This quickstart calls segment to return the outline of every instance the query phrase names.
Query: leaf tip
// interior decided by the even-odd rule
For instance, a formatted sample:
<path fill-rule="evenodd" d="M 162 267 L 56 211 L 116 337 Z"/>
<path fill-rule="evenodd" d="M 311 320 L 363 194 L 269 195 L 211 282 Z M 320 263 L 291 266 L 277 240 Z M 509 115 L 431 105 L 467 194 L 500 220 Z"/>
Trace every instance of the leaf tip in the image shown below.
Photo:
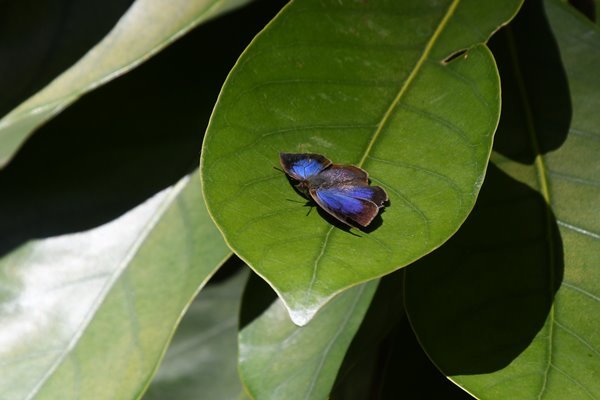
<path fill-rule="evenodd" d="M 295 309 L 287 308 L 291 319 L 294 324 L 301 327 L 309 323 L 314 317 L 319 310 L 320 306 L 311 307 L 308 308 L 304 307 L 299 309 Z"/>

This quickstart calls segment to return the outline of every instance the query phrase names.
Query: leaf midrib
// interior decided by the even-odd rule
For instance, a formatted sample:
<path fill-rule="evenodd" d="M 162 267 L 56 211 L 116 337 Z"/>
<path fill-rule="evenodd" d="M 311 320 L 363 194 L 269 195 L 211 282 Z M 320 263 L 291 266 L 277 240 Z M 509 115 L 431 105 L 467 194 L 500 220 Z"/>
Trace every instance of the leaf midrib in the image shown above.
<path fill-rule="evenodd" d="M 546 237 L 549 250 L 550 282 L 549 292 L 552 297 L 555 278 L 554 270 L 556 261 L 553 246 L 555 239 L 553 231 L 550 227 L 552 223 L 551 206 L 551 201 L 547 169 L 544 160 L 539 143 L 537 131 L 534 123 L 533 114 L 522 75 L 514 36 L 510 25 L 506 30 L 506 34 L 512 67 L 514 72 L 519 94 L 520 100 L 525 112 L 526 127 L 531 145 L 535 154 L 534 167 L 536 171 L 537 180 L 539 187 L 538 189 L 544 200 L 546 208 L 545 213 Z M 554 301 L 549 309 L 549 315 L 547 357 L 546 368 L 544 372 L 542 386 L 538 395 L 538 399 L 542 398 L 546 392 L 549 373 L 552 367 L 554 331 L 553 327 L 555 322 L 554 309 Z"/>
<path fill-rule="evenodd" d="M 423 52 L 411 72 L 402 85 L 398 93 L 393 101 L 378 124 L 376 129 L 373 134 L 361 159 L 357 165 L 359 167 L 363 166 L 374 145 L 391 116 L 403 96 L 420 70 L 423 64 L 428 58 L 431 50 L 458 6 L 460 0 L 453 0 L 445 14 L 431 37 L 427 43 Z"/>
<path fill-rule="evenodd" d="M 422 66 L 427 59 L 433 47 L 460 3 L 460 0 L 453 0 L 431 37 L 428 41 L 423 52 L 412 69 L 409 75 L 400 88 L 397 95 L 388 108 L 378 124 L 376 129 L 372 135 L 363 155 L 357 166 L 362 168 L 374 145 L 398 104 L 419 72 Z M 319 263 L 325 253 L 327 245 L 327 241 L 324 242 L 320 252 L 315 259 L 314 265 L 306 297 L 308 298 L 312 293 L 314 285 L 316 281 L 317 272 Z M 326 233 L 326 239 L 328 239 L 334 227 L 333 224 Z"/>

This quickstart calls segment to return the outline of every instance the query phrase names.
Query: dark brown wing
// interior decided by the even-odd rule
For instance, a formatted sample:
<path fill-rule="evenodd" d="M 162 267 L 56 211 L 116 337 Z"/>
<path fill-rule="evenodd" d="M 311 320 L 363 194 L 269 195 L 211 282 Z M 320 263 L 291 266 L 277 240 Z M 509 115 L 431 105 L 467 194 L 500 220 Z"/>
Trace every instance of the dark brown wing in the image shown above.
<path fill-rule="evenodd" d="M 362 169 L 356 166 L 348 165 L 332 164 L 330 167 L 320 173 L 319 177 L 326 181 L 331 182 L 343 183 L 346 182 L 355 182 L 355 184 L 361 184 L 368 185 L 368 173 Z"/>

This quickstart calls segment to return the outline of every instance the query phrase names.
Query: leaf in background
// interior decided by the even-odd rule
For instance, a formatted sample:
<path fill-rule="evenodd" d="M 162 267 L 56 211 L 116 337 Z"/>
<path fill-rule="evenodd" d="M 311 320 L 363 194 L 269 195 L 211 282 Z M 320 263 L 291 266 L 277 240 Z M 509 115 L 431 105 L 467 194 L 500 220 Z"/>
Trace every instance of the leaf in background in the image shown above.
<path fill-rule="evenodd" d="M 334 386 L 329 398 L 333 400 L 396 399 L 429 399 L 462 400 L 471 398 L 468 394 L 446 378 L 431 362 L 421 348 L 414 335 L 404 312 L 403 303 L 403 281 L 404 271 L 398 271 L 381 279 L 374 297 L 358 331 L 345 355 L 343 363 L 339 370 Z"/>
<path fill-rule="evenodd" d="M 509 177 L 495 166 L 491 165 L 474 210 L 460 229 L 444 246 L 407 268 L 405 292 L 406 309 L 420 342 L 432 360 L 442 371 L 478 398 L 532 398 L 522 386 L 523 382 L 532 382 L 542 377 L 534 363 L 516 374 L 521 380 L 506 382 L 506 387 L 492 385 L 497 382 L 482 381 L 481 377 L 506 367 L 526 349 L 543 326 L 551 308 L 554 295 L 559 285 L 562 272 L 562 250 L 555 221 L 551 227 L 555 239 L 550 246 L 547 241 L 546 218 L 547 207 L 542 196 L 527 186 Z M 532 351 L 544 352 L 542 347 L 533 346 Z M 551 265 L 551 253 L 557 263 Z M 478 379 L 481 383 L 477 385 L 471 382 Z"/>
<path fill-rule="evenodd" d="M 597 15 L 598 5 L 600 4 L 600 0 L 567 0 L 570 5 L 572 6 L 588 18 L 590 21 L 598 23 L 597 19 Z"/>
<path fill-rule="evenodd" d="M 107 36 L 74 65 L 43 89 L 27 100 L 0 120 L 0 168 L 4 166 L 33 131 L 87 92 L 132 69 L 199 24 L 249 1 L 247 0 L 223 0 L 219 1 L 205 0 L 169 0 L 137 0 Z"/>
<path fill-rule="evenodd" d="M 386 338 L 398 323 L 405 317 L 403 305 L 403 271 L 398 271 L 382 278 L 379 283 L 377 289 L 366 314 L 344 357 L 343 362 L 339 369 L 330 397 L 332 399 L 366 399 L 379 391 L 382 373 L 389 361 L 389 353 L 383 349 Z"/>
<path fill-rule="evenodd" d="M 239 336 L 239 368 L 242 381 L 253 398 L 296 399 L 324 399 L 328 396 L 347 349 L 360 325 L 371 301 L 378 283 L 375 281 L 352 288 L 333 300 L 306 326 L 298 327 L 290 320 L 287 312 L 280 299 L 273 301 L 273 292 L 264 282 L 254 275 L 250 280 L 242 301 L 241 328 Z"/>
<path fill-rule="evenodd" d="M 417 259 L 443 243 L 457 230 L 472 208 L 484 175 L 499 114 L 499 83 L 495 63 L 484 42 L 499 27 L 514 15 L 521 3 L 517 0 L 487 2 L 465 1 L 338 2 L 332 1 L 299 1 L 289 4 L 250 45 L 230 74 L 214 110 L 204 143 L 201 162 L 205 196 L 210 212 L 234 251 L 274 288 L 285 303 L 295 324 L 306 324 L 329 299 L 346 288 L 389 273 Z M 335 162 L 359 165 L 369 172 L 372 182 L 387 189 L 391 204 L 369 230 L 355 234 L 338 228 L 320 213 L 306 214 L 306 208 L 288 201 L 299 197 L 283 174 L 272 168 L 278 165 L 278 152 L 320 152 Z M 464 54 L 447 63 L 447 59 L 465 50 Z"/>
<path fill-rule="evenodd" d="M 600 133 L 599 129 L 600 85 L 596 71 L 600 70 L 600 30 L 562 1 L 548 0 L 543 3 L 562 58 L 562 64 L 554 59 L 558 54 L 545 22 L 541 3 L 528 2 L 513 24 L 498 39 L 497 56 L 503 83 L 504 100 L 507 105 L 500 124 L 494 163 L 511 178 L 513 188 L 521 188 L 512 195 L 508 184 L 498 185 L 498 172 L 488 177 L 476 208 L 462 230 L 428 260 L 430 265 L 408 270 L 406 306 L 416 333 L 428 354 L 444 372 L 470 392 L 481 398 L 558 398 L 596 398 L 600 392 L 600 384 L 596 375 L 600 368 L 600 308 L 600 278 L 597 266 L 600 261 L 600 221 L 598 217 L 600 166 Z M 569 95 L 563 82 L 566 78 L 570 91 L 570 103 L 560 105 Z M 488 184 L 492 196 L 485 196 Z"/>
<path fill-rule="evenodd" d="M 109 223 L 88 231 L 31 241 L 0 259 L 0 355 L 3 365 L 0 381 L 0 396 L 4 399 L 84 398 L 89 399 L 132 398 L 141 394 L 154 372 L 178 321 L 191 299 L 229 252 L 202 205 L 203 201 L 198 184 L 185 178 L 176 185 L 158 194 L 140 206 Z"/>
<path fill-rule="evenodd" d="M 201 292 L 187 310 L 176 332 L 157 373 L 144 396 L 144 400 L 161 399 L 193 400 L 202 399 L 241 399 L 244 390 L 239 378 L 237 367 L 237 348 L 238 318 L 243 288 L 248 278 L 248 272 L 245 268 L 224 281 L 215 282 L 211 281 Z"/>
<path fill-rule="evenodd" d="M 8 166 L 0 171 L 0 256 L 28 240 L 87 230 L 114 219 L 163 189 L 174 184 L 198 166 L 203 135 L 221 85 L 239 54 L 281 7 L 279 0 L 257 2 L 198 27 L 134 70 L 89 93 L 40 128 L 25 144 Z M 211 53 L 210 63 L 204 56 Z"/>

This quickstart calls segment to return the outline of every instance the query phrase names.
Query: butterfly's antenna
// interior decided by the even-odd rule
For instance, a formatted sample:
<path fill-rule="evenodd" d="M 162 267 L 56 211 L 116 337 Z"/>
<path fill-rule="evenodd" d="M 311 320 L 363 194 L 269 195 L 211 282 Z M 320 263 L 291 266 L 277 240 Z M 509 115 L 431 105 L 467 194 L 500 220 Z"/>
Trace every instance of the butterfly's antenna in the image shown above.
<path fill-rule="evenodd" d="M 285 173 L 286 172 L 281 169 L 275 166 L 273 166 L 273 168 L 281 172 Z"/>
<path fill-rule="evenodd" d="M 312 205 L 310 205 L 310 207 L 306 215 L 307 217 L 309 215 L 312 210 L 314 206 Z"/>

